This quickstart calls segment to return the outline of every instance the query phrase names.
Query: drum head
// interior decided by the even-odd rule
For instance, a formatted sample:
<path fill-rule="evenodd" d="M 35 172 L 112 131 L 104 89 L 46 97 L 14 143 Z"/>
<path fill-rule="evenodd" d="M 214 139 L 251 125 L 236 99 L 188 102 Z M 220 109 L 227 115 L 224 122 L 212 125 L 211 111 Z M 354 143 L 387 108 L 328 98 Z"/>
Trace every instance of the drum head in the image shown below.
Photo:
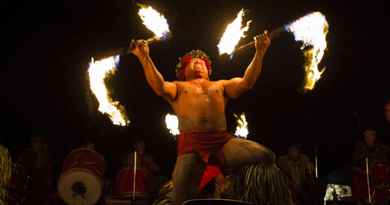
<path fill-rule="evenodd" d="M 77 148 L 79 149 L 72 150 L 66 157 L 63 163 L 62 171 L 65 172 L 71 169 L 76 169 L 74 168 L 83 169 L 88 169 L 91 171 L 95 172 L 94 174 L 101 176 L 104 174 L 106 167 L 105 161 L 103 156 L 97 152 L 93 150 L 85 148 Z"/>
<path fill-rule="evenodd" d="M 61 175 L 58 184 L 58 191 L 61 198 L 69 205 L 78 204 L 92 205 L 96 203 L 100 198 L 103 186 L 102 182 L 99 177 L 94 174 L 88 170 L 78 169 L 71 169 Z"/>

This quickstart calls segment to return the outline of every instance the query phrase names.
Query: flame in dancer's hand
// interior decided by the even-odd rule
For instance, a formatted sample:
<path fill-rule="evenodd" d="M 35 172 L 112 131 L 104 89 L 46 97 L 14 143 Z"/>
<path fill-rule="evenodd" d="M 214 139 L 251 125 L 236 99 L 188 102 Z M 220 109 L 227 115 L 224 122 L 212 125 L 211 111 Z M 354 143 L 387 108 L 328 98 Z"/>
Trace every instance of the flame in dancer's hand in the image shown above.
<path fill-rule="evenodd" d="M 159 39 L 163 37 L 166 37 L 170 31 L 169 26 L 165 17 L 158 12 L 150 6 L 146 6 L 139 4 L 141 8 L 139 9 L 138 14 L 142 20 L 144 25 L 151 31 L 153 32 L 155 36 Z"/>
<path fill-rule="evenodd" d="M 234 115 L 237 121 L 236 132 L 235 130 L 235 135 L 239 137 L 247 138 L 248 133 L 249 135 L 248 126 L 248 122 L 247 124 L 245 113 L 243 113 L 239 116 L 235 114 Z"/>
<path fill-rule="evenodd" d="M 168 130 L 169 130 L 170 134 L 174 135 L 178 135 L 180 134 L 179 127 L 179 123 L 178 119 L 176 115 L 168 114 L 166 114 L 165 119 L 165 123 Z"/>
<path fill-rule="evenodd" d="M 327 48 L 326 36 L 328 32 L 329 25 L 324 15 L 319 12 L 314 12 L 307 15 L 286 26 L 287 30 L 293 33 L 296 41 L 302 41 L 303 45 L 301 49 L 306 49 L 304 52 L 306 62 L 305 63 L 305 70 L 306 74 L 304 90 L 312 90 L 314 87 L 316 82 L 320 79 L 324 69 L 321 72 L 318 68 L 318 65 L 322 59 L 324 54 L 324 50 Z"/>
<path fill-rule="evenodd" d="M 225 53 L 229 55 L 231 55 L 233 52 L 241 37 L 245 37 L 245 33 L 249 28 L 250 23 L 251 21 L 250 20 L 246 22 L 246 26 L 242 28 L 242 20 L 244 13 L 243 9 L 242 11 L 241 9 L 234 21 L 229 24 L 226 28 L 224 33 L 218 45 L 219 53 L 221 55 Z"/>
<path fill-rule="evenodd" d="M 113 101 L 109 95 L 109 91 L 107 89 L 105 85 L 105 79 L 109 76 L 114 74 L 116 70 L 116 63 L 119 57 L 120 56 L 112 56 L 95 62 L 92 57 L 88 71 L 89 75 L 90 88 L 97 99 L 99 104 L 98 110 L 102 113 L 108 115 L 114 125 L 126 126 L 129 122 L 126 116 L 125 111 L 118 101 Z"/>

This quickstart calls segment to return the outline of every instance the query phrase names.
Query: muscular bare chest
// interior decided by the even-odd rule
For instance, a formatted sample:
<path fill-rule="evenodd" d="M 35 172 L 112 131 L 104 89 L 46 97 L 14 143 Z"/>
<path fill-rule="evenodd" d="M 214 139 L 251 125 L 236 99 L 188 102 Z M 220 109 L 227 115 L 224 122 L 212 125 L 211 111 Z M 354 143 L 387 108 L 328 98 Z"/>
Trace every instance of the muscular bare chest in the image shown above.
<path fill-rule="evenodd" d="M 180 130 L 200 131 L 203 130 L 221 130 L 226 129 L 226 122 L 224 112 L 226 102 L 222 85 L 218 83 L 208 82 L 196 84 L 192 83 L 184 82 L 179 86 L 177 100 L 172 104 L 175 112 L 179 117 Z"/>
<path fill-rule="evenodd" d="M 185 101 L 189 100 L 194 101 L 198 103 L 202 103 L 203 101 L 210 102 L 216 102 L 223 101 L 224 99 L 223 91 L 223 87 L 217 83 L 210 82 L 207 82 L 203 83 L 187 83 L 183 85 L 180 94 L 180 98 L 179 100 Z"/>
<path fill-rule="evenodd" d="M 190 110 L 197 110 L 200 112 L 209 112 L 210 110 L 219 111 L 224 110 L 225 104 L 225 100 L 223 86 L 218 83 L 208 81 L 203 83 L 181 82 L 178 86 L 178 92 L 177 99 L 173 102 L 171 102 L 171 105 L 177 114 L 183 114 L 189 112 L 193 112 Z"/>

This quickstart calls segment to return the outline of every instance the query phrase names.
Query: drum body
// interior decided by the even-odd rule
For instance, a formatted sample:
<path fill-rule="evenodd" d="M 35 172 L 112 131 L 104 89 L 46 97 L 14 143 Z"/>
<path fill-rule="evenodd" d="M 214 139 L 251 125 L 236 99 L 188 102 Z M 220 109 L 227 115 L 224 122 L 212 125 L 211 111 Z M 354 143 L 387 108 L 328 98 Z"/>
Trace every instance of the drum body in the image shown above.
<path fill-rule="evenodd" d="M 58 184 L 58 191 L 61 198 L 68 204 L 72 204 L 79 203 L 89 205 L 95 204 L 99 199 L 102 193 L 103 187 L 104 187 L 103 176 L 106 168 L 105 161 L 102 155 L 91 149 L 85 148 L 80 148 L 72 151 L 65 159 L 63 163 L 62 172 Z"/>

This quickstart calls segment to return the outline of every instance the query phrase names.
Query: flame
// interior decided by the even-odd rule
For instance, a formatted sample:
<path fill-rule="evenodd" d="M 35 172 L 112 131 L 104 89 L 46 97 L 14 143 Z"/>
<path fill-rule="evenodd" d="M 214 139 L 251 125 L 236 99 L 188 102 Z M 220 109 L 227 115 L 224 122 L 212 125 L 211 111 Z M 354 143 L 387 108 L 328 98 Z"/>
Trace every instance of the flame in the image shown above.
<path fill-rule="evenodd" d="M 141 8 L 139 9 L 138 14 L 142 20 L 144 25 L 151 31 L 153 32 L 155 36 L 159 39 L 165 36 L 170 32 L 169 27 L 169 26 L 165 17 L 155 10 L 150 6 L 148 6 L 140 5 Z"/>
<path fill-rule="evenodd" d="M 245 113 L 243 113 L 239 116 L 235 114 L 234 115 L 237 121 L 236 132 L 235 130 L 235 135 L 239 137 L 247 138 L 248 133 L 249 135 L 248 126 L 248 122 L 247 124 Z"/>
<path fill-rule="evenodd" d="M 180 134 L 179 127 L 179 123 L 178 119 L 176 115 L 168 114 L 166 114 L 165 117 L 165 122 L 166 126 L 170 133 L 170 134 L 174 135 L 178 135 Z"/>
<path fill-rule="evenodd" d="M 220 55 L 225 53 L 229 55 L 232 54 L 241 37 L 245 37 L 245 33 L 249 28 L 249 26 L 251 22 L 250 20 L 246 22 L 246 26 L 242 28 L 242 20 L 244 13 L 243 9 L 241 9 L 234 21 L 229 24 L 228 25 L 218 45 L 219 53 Z"/>
<path fill-rule="evenodd" d="M 318 65 L 322 59 L 324 54 L 324 50 L 327 48 L 326 36 L 328 32 L 329 25 L 324 15 L 319 12 L 314 12 L 309 14 L 286 26 L 287 30 L 293 33 L 296 41 L 302 41 L 303 43 L 301 49 L 310 48 L 304 51 L 305 61 L 305 71 L 306 73 L 304 90 L 310 90 L 314 89 L 315 83 L 320 79 L 324 70 L 323 68 L 321 72 L 318 68 Z"/>
<path fill-rule="evenodd" d="M 124 108 L 120 105 L 118 101 L 113 101 L 109 95 L 109 92 L 105 86 L 104 80 L 110 75 L 114 75 L 116 66 L 114 62 L 118 62 L 119 56 L 112 56 L 95 62 L 92 57 L 88 71 L 89 75 L 90 87 L 93 93 L 96 97 L 99 103 L 99 107 L 98 110 L 102 113 L 108 115 L 114 125 L 126 126 L 129 122 L 127 119 Z"/>

